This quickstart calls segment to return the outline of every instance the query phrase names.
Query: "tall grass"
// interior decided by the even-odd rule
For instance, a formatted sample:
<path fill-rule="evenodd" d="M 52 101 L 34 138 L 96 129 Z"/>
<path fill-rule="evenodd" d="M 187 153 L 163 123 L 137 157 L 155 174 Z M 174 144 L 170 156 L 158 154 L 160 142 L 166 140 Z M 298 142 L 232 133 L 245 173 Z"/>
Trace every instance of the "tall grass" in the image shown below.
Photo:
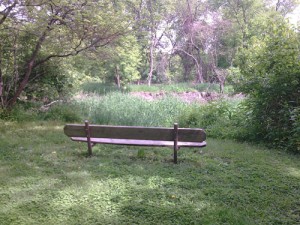
<path fill-rule="evenodd" d="M 204 92 L 218 92 L 220 91 L 219 84 L 211 83 L 194 84 L 192 83 L 178 83 L 176 84 L 167 84 L 169 85 L 163 84 L 155 84 L 150 86 L 146 85 L 129 85 L 129 91 L 136 92 L 142 91 L 147 92 L 177 92 L 177 93 L 190 91 L 191 92 L 197 92 L 195 91 Z M 229 94 L 233 92 L 233 87 L 229 85 L 224 87 L 224 92 Z"/>
<path fill-rule="evenodd" d="M 82 122 L 87 119 L 92 123 L 99 124 L 139 126 L 172 127 L 174 123 L 179 123 L 179 127 L 192 127 L 203 128 L 206 130 L 209 137 L 220 138 L 245 139 L 250 136 L 247 132 L 246 119 L 244 115 L 243 109 L 238 101 L 222 100 L 205 104 L 187 103 L 180 99 L 167 94 L 162 98 L 156 100 L 150 101 L 125 93 L 111 91 L 101 95 L 95 93 L 91 95 L 86 96 L 81 99 L 66 103 L 55 105 L 45 112 L 41 112 L 37 109 L 18 107 L 10 115 L 3 118 L 4 113 L 0 118 L 18 121 L 28 121 L 41 120 L 60 121 L 68 123 L 78 122 Z M 185 86 L 171 86 L 168 88 L 178 91 Z M 102 94 L 104 90 L 112 90 L 108 87 L 95 84 L 94 87 L 102 87 Z M 96 89 L 89 88 L 89 92 Z M 163 90 L 168 90 L 165 86 Z"/>
<path fill-rule="evenodd" d="M 152 101 L 148 101 L 138 97 L 129 94 L 115 93 L 111 93 L 104 96 L 93 95 L 87 99 L 80 100 L 76 103 L 77 107 L 81 113 L 83 119 L 89 119 L 92 123 L 101 124 L 137 126 L 144 126 L 171 127 L 176 122 L 181 127 L 193 127 L 205 129 L 209 137 L 219 138 L 244 139 L 248 134 L 245 124 L 247 123 L 244 113 L 241 100 L 227 100 L 223 99 L 206 104 L 188 103 L 174 97 L 166 95 L 164 98 Z"/>
<path fill-rule="evenodd" d="M 116 85 L 111 84 L 107 84 L 99 82 L 88 82 L 83 84 L 82 84 L 80 88 L 82 92 L 87 93 L 92 93 L 100 95 L 104 95 L 113 92 L 126 92 L 126 88 L 122 87 L 120 90 Z"/>
<path fill-rule="evenodd" d="M 134 84 L 124 86 L 119 89 L 116 85 L 110 84 L 106 84 L 98 82 L 88 82 L 81 85 L 82 92 L 89 93 L 93 93 L 101 95 L 107 94 L 113 92 L 174 92 L 178 93 L 183 92 L 197 92 L 195 91 L 204 92 L 220 92 L 219 84 L 213 83 L 205 83 L 199 84 L 187 83 L 165 84 L 154 84 L 150 86 L 145 84 L 139 85 L 132 85 Z M 224 87 L 224 92 L 229 94 L 233 92 L 233 87 L 229 85 Z"/>
<path fill-rule="evenodd" d="M 153 101 L 146 101 L 138 97 L 132 96 L 128 94 L 112 93 L 105 96 L 94 96 L 87 99 L 78 101 L 77 103 L 83 113 L 83 117 L 88 119 L 92 122 L 101 124 L 124 125 L 154 126 L 172 126 L 174 122 L 176 122 L 179 117 L 179 115 L 189 107 L 187 103 L 172 97 L 166 97 L 162 99 Z"/>

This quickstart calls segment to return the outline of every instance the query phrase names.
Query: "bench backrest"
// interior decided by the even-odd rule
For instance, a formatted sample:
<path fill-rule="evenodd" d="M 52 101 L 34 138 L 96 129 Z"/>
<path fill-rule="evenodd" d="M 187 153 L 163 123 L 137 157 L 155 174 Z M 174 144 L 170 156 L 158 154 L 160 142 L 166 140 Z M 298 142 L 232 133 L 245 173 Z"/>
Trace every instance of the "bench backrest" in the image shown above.
<path fill-rule="evenodd" d="M 147 140 L 174 141 L 174 128 L 145 127 L 133 126 L 121 126 L 99 125 L 89 125 L 90 137 L 93 138 L 101 138 L 124 139 Z M 205 141 L 206 137 L 204 130 L 195 128 L 178 128 L 178 141 L 183 142 L 201 142 Z M 87 137 L 85 125 L 81 124 L 67 124 L 64 128 L 64 132 L 67 136 L 72 137 Z"/>

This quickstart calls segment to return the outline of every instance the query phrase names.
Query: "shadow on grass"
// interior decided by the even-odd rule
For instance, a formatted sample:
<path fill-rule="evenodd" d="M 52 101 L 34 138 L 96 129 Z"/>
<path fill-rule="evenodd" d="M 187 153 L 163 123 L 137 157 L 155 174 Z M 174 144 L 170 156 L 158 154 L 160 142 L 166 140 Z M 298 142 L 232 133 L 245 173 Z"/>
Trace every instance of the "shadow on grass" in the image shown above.
<path fill-rule="evenodd" d="M 8 135 L 0 140 L 0 183 L 0 224 L 263 224 L 286 223 L 295 224 L 299 219 L 296 214 L 299 207 L 299 191 L 296 187 L 299 180 L 296 176 L 283 176 L 282 165 L 289 165 L 298 170 L 299 164 L 291 158 L 284 156 L 280 158 L 268 151 L 259 150 L 246 145 L 236 144 L 232 142 L 209 140 L 210 145 L 200 154 L 193 149 L 182 149 L 179 153 L 179 165 L 172 164 L 172 150 L 167 148 L 141 148 L 105 145 L 97 145 L 94 150 L 94 157 L 86 157 L 86 145 L 72 142 L 62 134 L 62 130 L 57 129 L 57 125 L 44 124 L 42 128 L 30 129 L 15 129 L 7 133 L 15 136 Z M 273 164 L 276 160 L 280 162 L 280 168 Z"/>

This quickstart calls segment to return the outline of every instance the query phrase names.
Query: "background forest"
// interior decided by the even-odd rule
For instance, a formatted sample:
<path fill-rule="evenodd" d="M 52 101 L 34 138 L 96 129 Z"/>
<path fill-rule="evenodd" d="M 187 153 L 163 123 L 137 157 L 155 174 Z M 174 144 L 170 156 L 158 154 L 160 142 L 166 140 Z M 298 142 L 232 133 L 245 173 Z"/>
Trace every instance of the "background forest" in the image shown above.
<path fill-rule="evenodd" d="M 227 90 L 225 84 L 232 86 L 235 93 L 243 93 L 245 100 L 234 104 L 225 101 L 209 104 L 201 108 L 194 107 L 182 110 L 181 123 L 186 126 L 201 126 L 210 131 L 213 136 L 221 138 L 231 138 L 250 141 L 260 141 L 294 151 L 300 151 L 300 53 L 299 49 L 300 39 L 298 26 L 289 23 L 288 17 L 299 6 L 297 0 L 218 0 L 208 1 L 190 0 L 182 1 L 130 0 L 122 1 L 60 0 L 0 0 L 0 117 L 5 120 L 15 120 L 27 111 L 37 113 L 39 107 L 58 100 L 67 100 L 86 85 L 113 85 L 123 92 L 128 92 L 138 84 L 144 87 L 158 84 L 167 85 L 182 83 L 193 85 L 218 85 L 218 91 L 222 93 Z M 85 117 L 90 115 L 85 111 Z M 158 114 L 157 110 L 152 115 Z"/>

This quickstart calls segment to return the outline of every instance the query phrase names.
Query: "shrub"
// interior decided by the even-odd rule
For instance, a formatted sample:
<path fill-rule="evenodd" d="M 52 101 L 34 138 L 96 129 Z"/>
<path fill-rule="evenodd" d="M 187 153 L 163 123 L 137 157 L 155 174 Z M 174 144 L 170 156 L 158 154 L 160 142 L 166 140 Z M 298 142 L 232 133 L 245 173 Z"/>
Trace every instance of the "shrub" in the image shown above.
<path fill-rule="evenodd" d="M 38 112 L 37 107 L 38 104 L 32 103 L 20 103 L 22 104 L 18 103 L 11 111 L 7 110 L 0 110 L 0 119 L 8 121 L 15 121 L 19 122 L 32 121 L 37 119 Z"/>
<path fill-rule="evenodd" d="M 65 97 L 71 92 L 71 88 L 69 85 L 73 80 L 68 75 L 65 68 L 61 62 L 57 60 L 49 61 L 39 66 L 33 70 L 31 76 L 36 78 L 30 82 L 30 85 L 27 85 L 25 89 L 23 94 L 26 99 L 32 101 L 38 101 L 46 103 Z"/>
<path fill-rule="evenodd" d="M 244 126 L 244 121 L 246 121 L 243 105 L 243 102 L 224 100 L 214 102 L 203 105 L 194 105 L 180 115 L 179 120 L 181 126 L 188 127 L 204 128 L 207 132 L 208 136 L 216 138 L 224 138 L 243 139 L 246 135 L 246 130 Z"/>
<path fill-rule="evenodd" d="M 78 106 L 77 106 L 73 104 L 59 104 L 51 107 L 48 111 L 40 113 L 40 118 L 44 120 L 54 120 L 66 122 L 78 122 L 82 121 L 81 114 Z"/>
<path fill-rule="evenodd" d="M 298 116 L 300 104 L 300 94 L 299 90 L 300 78 L 300 69 L 299 52 L 300 40 L 297 33 L 284 22 L 278 20 L 276 23 L 270 23 L 269 29 L 262 40 L 253 40 L 252 46 L 241 54 L 239 58 L 239 63 L 243 77 L 243 81 L 238 86 L 239 90 L 249 95 L 248 108 L 251 113 L 251 123 L 255 136 L 256 140 L 265 142 L 270 145 L 283 148 L 287 148 L 294 151 L 297 141 L 295 140 L 299 127 Z"/>
<path fill-rule="evenodd" d="M 294 150 L 292 151 L 300 152 L 300 107 L 296 107 L 291 113 L 292 128 L 290 134 L 291 136 L 288 148 Z"/>

